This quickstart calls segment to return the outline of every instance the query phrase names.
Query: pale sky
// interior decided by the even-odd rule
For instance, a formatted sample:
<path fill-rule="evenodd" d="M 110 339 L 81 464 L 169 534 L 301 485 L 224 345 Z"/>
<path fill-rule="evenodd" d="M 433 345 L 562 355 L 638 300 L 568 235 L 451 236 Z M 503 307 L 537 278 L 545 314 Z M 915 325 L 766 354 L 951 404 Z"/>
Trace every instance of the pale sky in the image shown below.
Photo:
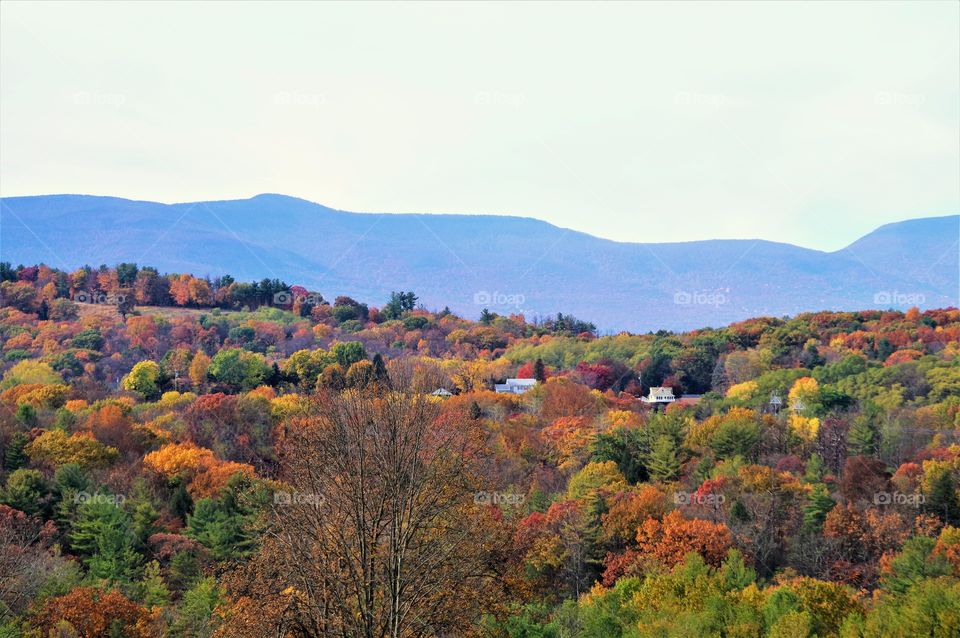
<path fill-rule="evenodd" d="M 674 241 L 714 238 L 765 238 L 833 251 L 886 222 L 960 211 L 960 2 L 820 3 L 400 4 L 238 3 L 1 3 L 0 8 L 0 195 L 84 193 L 174 202 L 245 197 L 275 191 L 350 211 L 509 214 L 537 217 L 561 226 L 621 241 Z"/>

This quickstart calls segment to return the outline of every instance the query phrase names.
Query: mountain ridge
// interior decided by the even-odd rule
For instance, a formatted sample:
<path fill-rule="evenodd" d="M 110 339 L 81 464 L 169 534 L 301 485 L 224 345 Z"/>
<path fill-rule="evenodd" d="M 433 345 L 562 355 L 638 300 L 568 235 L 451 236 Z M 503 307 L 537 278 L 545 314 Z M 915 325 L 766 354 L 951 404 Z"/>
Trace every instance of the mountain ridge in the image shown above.
<path fill-rule="evenodd" d="M 47 262 L 65 268 L 133 261 L 169 271 L 214 276 L 229 274 L 239 279 L 279 278 L 333 295 L 345 294 L 375 303 L 397 289 L 413 289 L 429 307 L 446 307 L 474 318 L 484 306 L 498 313 L 523 312 L 529 316 L 569 312 L 593 321 L 603 329 L 657 330 L 721 325 L 759 314 L 791 314 L 801 311 L 862 309 L 884 305 L 933 307 L 958 305 L 957 237 L 960 233 L 960 216 L 952 215 L 912 219 L 885 224 L 832 253 L 769 239 L 720 239 L 657 243 L 623 242 L 597 237 L 530 217 L 499 215 L 389 213 L 355 213 L 283 194 L 265 193 L 245 199 L 187 202 L 172 204 L 95 195 L 46 195 L 3 198 L 0 208 L 0 259 L 17 263 Z"/>

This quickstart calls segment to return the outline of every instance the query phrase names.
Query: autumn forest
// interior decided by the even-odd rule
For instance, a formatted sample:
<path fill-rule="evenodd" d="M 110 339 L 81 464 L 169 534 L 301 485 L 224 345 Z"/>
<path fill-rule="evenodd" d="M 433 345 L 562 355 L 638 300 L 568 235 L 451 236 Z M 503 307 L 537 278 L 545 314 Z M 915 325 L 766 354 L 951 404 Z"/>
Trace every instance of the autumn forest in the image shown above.
<path fill-rule="evenodd" d="M 72 270 L 2 263 L 0 278 L 0 637 L 406 638 L 440 636 L 488 638 L 729 637 L 947 637 L 960 635 L 960 309 L 804 313 L 683 332 L 601 334 L 588 317 L 503 315 L 485 309 L 477 322 L 420 303 L 414 291 L 364 301 L 269 279 L 253 282 L 171 273 L 132 263 Z M 508 379 L 527 379 L 522 391 L 494 391 Z M 651 387 L 671 400 L 651 403 Z"/>

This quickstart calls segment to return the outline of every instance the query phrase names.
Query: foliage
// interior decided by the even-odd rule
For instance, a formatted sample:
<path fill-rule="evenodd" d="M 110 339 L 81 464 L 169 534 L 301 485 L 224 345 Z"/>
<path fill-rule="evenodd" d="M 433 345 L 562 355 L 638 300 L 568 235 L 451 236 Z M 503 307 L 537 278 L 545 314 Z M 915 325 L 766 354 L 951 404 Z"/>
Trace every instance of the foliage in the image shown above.
<path fill-rule="evenodd" d="M 0 265 L 0 373 L 0 548 L 0 634 L 160 636 L 368 635 L 386 627 L 396 635 L 583 636 L 900 636 L 957 634 L 960 502 L 960 310 L 809 312 L 789 318 L 762 317 L 715 329 L 599 336 L 590 323 L 567 315 L 534 319 L 485 311 L 479 322 L 423 307 L 411 292 L 395 292 L 382 308 L 272 280 L 239 283 L 229 276 L 209 279 L 132 264 L 61 271 L 49 267 Z M 69 301 L 77 293 L 130 296 L 137 304 L 133 313 Z M 687 397 L 656 412 L 637 397 L 660 383 Z M 536 387 L 521 395 L 494 393 L 493 385 L 512 377 L 537 379 Z"/>

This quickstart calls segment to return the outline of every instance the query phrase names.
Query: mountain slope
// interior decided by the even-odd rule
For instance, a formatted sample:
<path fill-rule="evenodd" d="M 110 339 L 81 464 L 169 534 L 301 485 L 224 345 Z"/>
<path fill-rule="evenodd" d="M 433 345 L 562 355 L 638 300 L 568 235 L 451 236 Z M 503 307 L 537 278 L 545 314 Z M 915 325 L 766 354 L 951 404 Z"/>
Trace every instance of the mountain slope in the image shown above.
<path fill-rule="evenodd" d="M 43 262 L 62 268 L 129 261 L 156 266 L 165 271 L 215 276 L 228 273 L 239 279 L 279 278 L 333 295 L 346 294 L 376 303 L 394 290 L 414 289 L 428 307 L 449 307 L 473 318 L 484 306 L 501 313 L 523 311 L 528 316 L 567 312 L 595 321 L 602 329 L 683 329 L 724 323 L 762 314 L 779 315 L 807 310 L 848 309 L 910 305 L 933 307 L 958 305 L 957 237 L 960 231 L 960 216 L 919 219 L 884 226 L 842 250 L 829 253 L 764 240 L 725 240 L 656 244 L 618 243 L 527 218 L 475 215 L 362 214 L 339 211 L 296 198 L 265 194 L 250 199 L 168 205 L 105 197 L 58 195 L 3 199 L 0 208 L 0 259 L 17 263 Z"/>

